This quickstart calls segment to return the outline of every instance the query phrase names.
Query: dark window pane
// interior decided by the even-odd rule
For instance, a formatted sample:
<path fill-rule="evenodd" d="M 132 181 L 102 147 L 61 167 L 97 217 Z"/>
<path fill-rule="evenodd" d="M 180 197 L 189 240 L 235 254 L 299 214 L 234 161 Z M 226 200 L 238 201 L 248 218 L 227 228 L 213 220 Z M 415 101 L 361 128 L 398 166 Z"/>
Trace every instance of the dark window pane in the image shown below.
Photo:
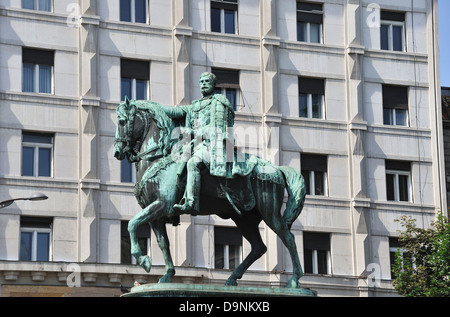
<path fill-rule="evenodd" d="M 128 236 L 122 236 L 121 239 L 121 264 L 131 264 L 132 262 L 131 248 L 130 237 Z"/>
<path fill-rule="evenodd" d="M 305 273 L 313 274 L 313 269 L 312 250 L 308 249 L 305 249 L 304 252 L 304 267 Z"/>
<path fill-rule="evenodd" d="M 121 81 L 121 100 L 124 101 L 126 96 L 128 99 L 130 99 L 132 98 L 131 85 L 132 80 L 128 78 L 122 78 Z"/>
<path fill-rule="evenodd" d="M 390 49 L 389 48 L 389 25 L 381 25 L 380 30 L 381 49 L 386 50 Z"/>
<path fill-rule="evenodd" d="M 39 0 L 38 3 L 38 10 L 42 11 L 46 11 L 50 12 L 51 10 L 51 1 L 53 0 Z"/>
<path fill-rule="evenodd" d="M 319 43 L 321 42 L 320 25 L 321 24 L 311 23 L 310 24 L 310 42 L 313 43 Z"/>
<path fill-rule="evenodd" d="M 35 9 L 34 6 L 34 0 L 22 0 L 22 8 L 27 9 L 31 9 L 31 10 Z"/>
<path fill-rule="evenodd" d="M 389 109 L 385 108 L 384 110 L 383 108 L 383 114 L 384 124 L 387 125 L 393 125 L 393 109 Z"/>
<path fill-rule="evenodd" d="M 31 261 L 32 241 L 32 235 L 34 235 L 30 232 L 21 232 L 21 238 L 20 251 L 19 260 L 22 261 Z"/>
<path fill-rule="evenodd" d="M 52 75 L 51 71 L 52 67 L 47 65 L 39 65 L 39 92 L 42 93 L 51 93 L 52 91 Z"/>
<path fill-rule="evenodd" d="M 327 251 L 323 250 L 317 250 L 318 271 L 318 274 L 327 274 Z"/>
<path fill-rule="evenodd" d="M 408 176 L 404 175 L 399 175 L 399 200 L 402 201 L 409 201 L 409 195 Z"/>
<path fill-rule="evenodd" d="M 138 237 L 138 243 L 143 255 L 147 255 L 148 251 L 148 238 L 144 237 L 140 237 L 139 239 Z"/>
<path fill-rule="evenodd" d="M 297 22 L 297 40 L 300 41 L 306 42 L 307 40 L 307 23 L 303 22 Z"/>
<path fill-rule="evenodd" d="M 230 101 L 231 105 L 236 112 L 237 106 L 237 93 L 236 89 L 232 89 L 228 88 L 227 90 L 226 88 L 226 96 L 229 101 Z"/>
<path fill-rule="evenodd" d="M 229 248 L 229 269 L 235 270 L 234 269 L 240 264 L 239 262 L 240 258 L 239 253 L 240 247 L 235 245 L 230 245 Z"/>
<path fill-rule="evenodd" d="M 49 261 L 49 254 L 50 238 L 50 234 L 48 233 L 37 233 L 37 248 L 36 252 L 37 252 L 36 256 L 36 260 L 39 261 Z"/>
<path fill-rule="evenodd" d="M 146 0 L 135 0 L 135 22 L 138 23 L 146 23 Z"/>
<path fill-rule="evenodd" d="M 322 99 L 323 99 L 321 95 L 312 95 L 312 118 L 316 118 L 321 119 L 322 117 Z"/>
<path fill-rule="evenodd" d="M 131 22 L 131 14 L 130 10 L 131 6 L 131 0 L 120 0 L 120 21 Z"/>
<path fill-rule="evenodd" d="M 214 254 L 215 260 L 215 268 L 218 269 L 223 269 L 224 267 L 224 246 L 221 244 L 215 244 L 215 256 Z"/>
<path fill-rule="evenodd" d="M 397 109 L 395 110 L 396 116 L 396 125 L 406 126 L 407 124 L 407 111 L 405 110 Z"/>
<path fill-rule="evenodd" d="M 393 39 L 393 50 L 396 51 L 403 51 L 403 35 L 402 37 L 403 27 L 401 26 L 393 26 L 393 35 L 392 33 Z"/>
<path fill-rule="evenodd" d="M 221 10 L 216 8 L 211 8 L 211 31 L 214 32 L 221 32 Z"/>
<path fill-rule="evenodd" d="M 147 81 L 143 80 L 136 80 L 136 100 L 147 100 Z"/>
<path fill-rule="evenodd" d="M 299 94 L 299 117 L 306 118 L 308 117 L 307 105 L 308 103 L 308 95 L 306 94 Z"/>
<path fill-rule="evenodd" d="M 394 182 L 395 178 L 393 174 L 386 174 L 386 181 L 387 199 L 389 201 L 394 201 L 395 199 L 394 186 Z"/>
<path fill-rule="evenodd" d="M 301 172 L 304 178 L 306 193 L 307 195 L 311 195 L 310 182 L 310 171 L 302 170 Z"/>
<path fill-rule="evenodd" d="M 125 159 L 121 161 L 121 182 L 127 183 L 131 183 L 132 181 L 132 171 L 133 165 L 126 159 Z"/>
<path fill-rule="evenodd" d="M 35 65 L 26 63 L 24 64 L 23 65 L 23 80 L 22 78 L 23 84 L 23 92 L 34 92 L 34 73 Z"/>
<path fill-rule="evenodd" d="M 315 190 L 314 194 L 317 195 L 325 195 L 324 173 L 319 171 L 314 171 L 314 180 Z"/>
<path fill-rule="evenodd" d="M 34 176 L 34 148 L 32 147 L 23 147 L 22 150 L 22 176 Z"/>
<path fill-rule="evenodd" d="M 225 33 L 230 34 L 235 34 L 236 29 L 235 28 L 235 15 L 236 11 L 226 10 L 224 10 L 225 22 Z"/>
<path fill-rule="evenodd" d="M 51 176 L 51 149 L 43 148 L 39 148 L 39 153 L 38 162 L 39 168 L 38 172 L 38 176 L 49 177 Z"/>

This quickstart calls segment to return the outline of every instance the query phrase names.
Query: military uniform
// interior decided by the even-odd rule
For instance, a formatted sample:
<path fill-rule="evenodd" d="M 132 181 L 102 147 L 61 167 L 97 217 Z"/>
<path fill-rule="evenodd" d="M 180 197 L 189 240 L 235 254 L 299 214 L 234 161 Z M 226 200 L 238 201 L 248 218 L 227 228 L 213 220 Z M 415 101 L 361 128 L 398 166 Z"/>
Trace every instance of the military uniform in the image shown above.
<path fill-rule="evenodd" d="M 163 107 L 168 116 L 175 119 L 185 117 L 185 127 L 192 129 L 194 135 L 192 155 L 188 161 L 183 163 L 187 165 L 187 179 L 186 190 L 184 200 L 192 206 L 195 211 L 199 212 L 200 174 L 201 163 L 207 166 L 211 175 L 219 177 L 232 178 L 233 176 L 232 170 L 234 147 L 233 137 L 234 111 L 229 101 L 224 95 L 219 94 L 216 94 L 193 101 L 192 105 L 172 107 Z"/>

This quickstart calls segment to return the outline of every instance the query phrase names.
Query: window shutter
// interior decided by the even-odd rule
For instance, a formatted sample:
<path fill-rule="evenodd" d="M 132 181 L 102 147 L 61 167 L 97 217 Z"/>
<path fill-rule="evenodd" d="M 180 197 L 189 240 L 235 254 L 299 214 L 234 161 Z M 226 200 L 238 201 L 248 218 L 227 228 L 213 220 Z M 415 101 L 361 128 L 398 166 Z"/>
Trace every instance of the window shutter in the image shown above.
<path fill-rule="evenodd" d="M 325 89 L 324 80 L 322 79 L 300 77 L 299 80 L 299 93 L 302 94 L 310 94 L 325 95 Z"/>
<path fill-rule="evenodd" d="M 37 49 L 23 48 L 22 51 L 22 59 L 23 63 L 27 63 L 52 66 L 54 65 L 54 51 L 45 50 Z"/>
<path fill-rule="evenodd" d="M 382 89 L 383 93 L 383 107 L 389 109 L 395 109 L 408 110 L 408 91 L 407 87 L 397 86 L 388 86 L 384 85 Z"/>
<path fill-rule="evenodd" d="M 300 22 L 307 22 L 321 24 L 323 23 L 323 11 L 322 4 L 315 4 L 311 3 L 297 2 L 297 21 Z"/>
<path fill-rule="evenodd" d="M 390 160 L 386 160 L 385 162 L 385 166 L 386 170 L 406 171 L 411 171 L 411 164 L 410 162 L 402 161 Z"/>
<path fill-rule="evenodd" d="M 121 61 L 121 78 L 132 78 L 140 80 L 149 80 L 150 78 L 150 65 L 148 61 L 143 61 L 123 59 Z"/>
<path fill-rule="evenodd" d="M 314 171 L 327 172 L 327 156 L 321 155 L 306 154 L 302 154 L 301 157 L 301 170 L 310 171 Z"/>
<path fill-rule="evenodd" d="M 216 87 L 228 88 L 232 88 L 239 89 L 239 71 L 220 69 L 213 69 L 212 72 L 216 77 Z"/>
<path fill-rule="evenodd" d="M 329 234 L 325 233 L 305 232 L 303 232 L 304 249 L 315 250 L 329 251 L 330 249 L 330 239 Z"/>
<path fill-rule="evenodd" d="M 381 20 L 387 20 L 391 21 L 404 22 L 405 20 L 405 13 L 401 12 L 385 11 L 381 11 Z"/>

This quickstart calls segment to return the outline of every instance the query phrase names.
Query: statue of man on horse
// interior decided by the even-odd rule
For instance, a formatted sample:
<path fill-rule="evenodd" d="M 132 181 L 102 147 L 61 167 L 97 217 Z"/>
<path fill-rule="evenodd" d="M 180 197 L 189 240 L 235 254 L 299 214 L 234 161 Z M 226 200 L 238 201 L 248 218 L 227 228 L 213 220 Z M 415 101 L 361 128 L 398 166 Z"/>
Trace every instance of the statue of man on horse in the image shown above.
<path fill-rule="evenodd" d="M 160 279 L 160 283 L 170 283 L 176 271 L 171 257 L 166 227 L 167 223 L 178 224 L 176 218 L 183 214 L 200 215 L 209 215 L 214 214 L 224 219 L 231 219 L 251 245 L 251 251 L 233 272 L 226 282 L 226 285 L 237 285 L 237 281 L 255 261 L 263 255 L 267 249 L 262 240 L 259 229 L 259 224 L 262 220 L 274 231 L 288 249 L 293 265 L 293 274 L 286 286 L 292 288 L 300 288 L 299 280 L 303 273 L 297 251 L 294 236 L 289 230 L 302 211 L 306 193 L 304 180 L 299 170 L 286 166 L 276 166 L 264 159 L 250 154 L 238 155 L 234 148 L 233 136 L 234 112 L 225 96 L 214 93 L 215 76 L 209 73 L 203 73 L 200 79 L 202 98 L 194 101 L 191 105 L 168 107 L 151 101 L 127 99 L 117 107 L 117 124 L 113 155 L 119 160 L 127 159 L 136 164 L 136 183 L 134 193 L 137 200 L 142 209 L 129 221 L 128 228 L 131 244 L 131 252 L 138 262 L 148 273 L 151 269 L 151 257 L 141 251 L 136 231 L 142 224 L 149 223 L 157 238 L 158 244 L 162 251 L 166 267 L 165 275 Z M 181 141 L 174 132 L 180 125 L 195 137 L 186 144 L 181 144 L 182 149 L 188 148 L 188 159 L 177 159 Z M 186 187 L 182 185 L 186 177 Z M 289 195 L 285 201 L 285 191 Z"/>

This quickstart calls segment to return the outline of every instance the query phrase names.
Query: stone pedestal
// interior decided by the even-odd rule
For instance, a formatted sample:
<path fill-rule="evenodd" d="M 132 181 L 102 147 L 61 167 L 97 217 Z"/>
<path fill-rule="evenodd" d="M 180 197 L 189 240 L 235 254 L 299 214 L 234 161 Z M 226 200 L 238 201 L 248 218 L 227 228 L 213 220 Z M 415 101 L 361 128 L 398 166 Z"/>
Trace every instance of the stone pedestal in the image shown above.
<path fill-rule="evenodd" d="M 273 298 L 284 297 L 317 297 L 317 292 L 313 290 L 301 288 L 297 289 L 279 288 L 248 287 L 244 286 L 225 286 L 215 285 L 193 284 L 146 284 L 134 287 L 133 287 L 129 293 L 122 295 L 122 297 L 207 297 L 263 297 L 268 297 Z"/>

